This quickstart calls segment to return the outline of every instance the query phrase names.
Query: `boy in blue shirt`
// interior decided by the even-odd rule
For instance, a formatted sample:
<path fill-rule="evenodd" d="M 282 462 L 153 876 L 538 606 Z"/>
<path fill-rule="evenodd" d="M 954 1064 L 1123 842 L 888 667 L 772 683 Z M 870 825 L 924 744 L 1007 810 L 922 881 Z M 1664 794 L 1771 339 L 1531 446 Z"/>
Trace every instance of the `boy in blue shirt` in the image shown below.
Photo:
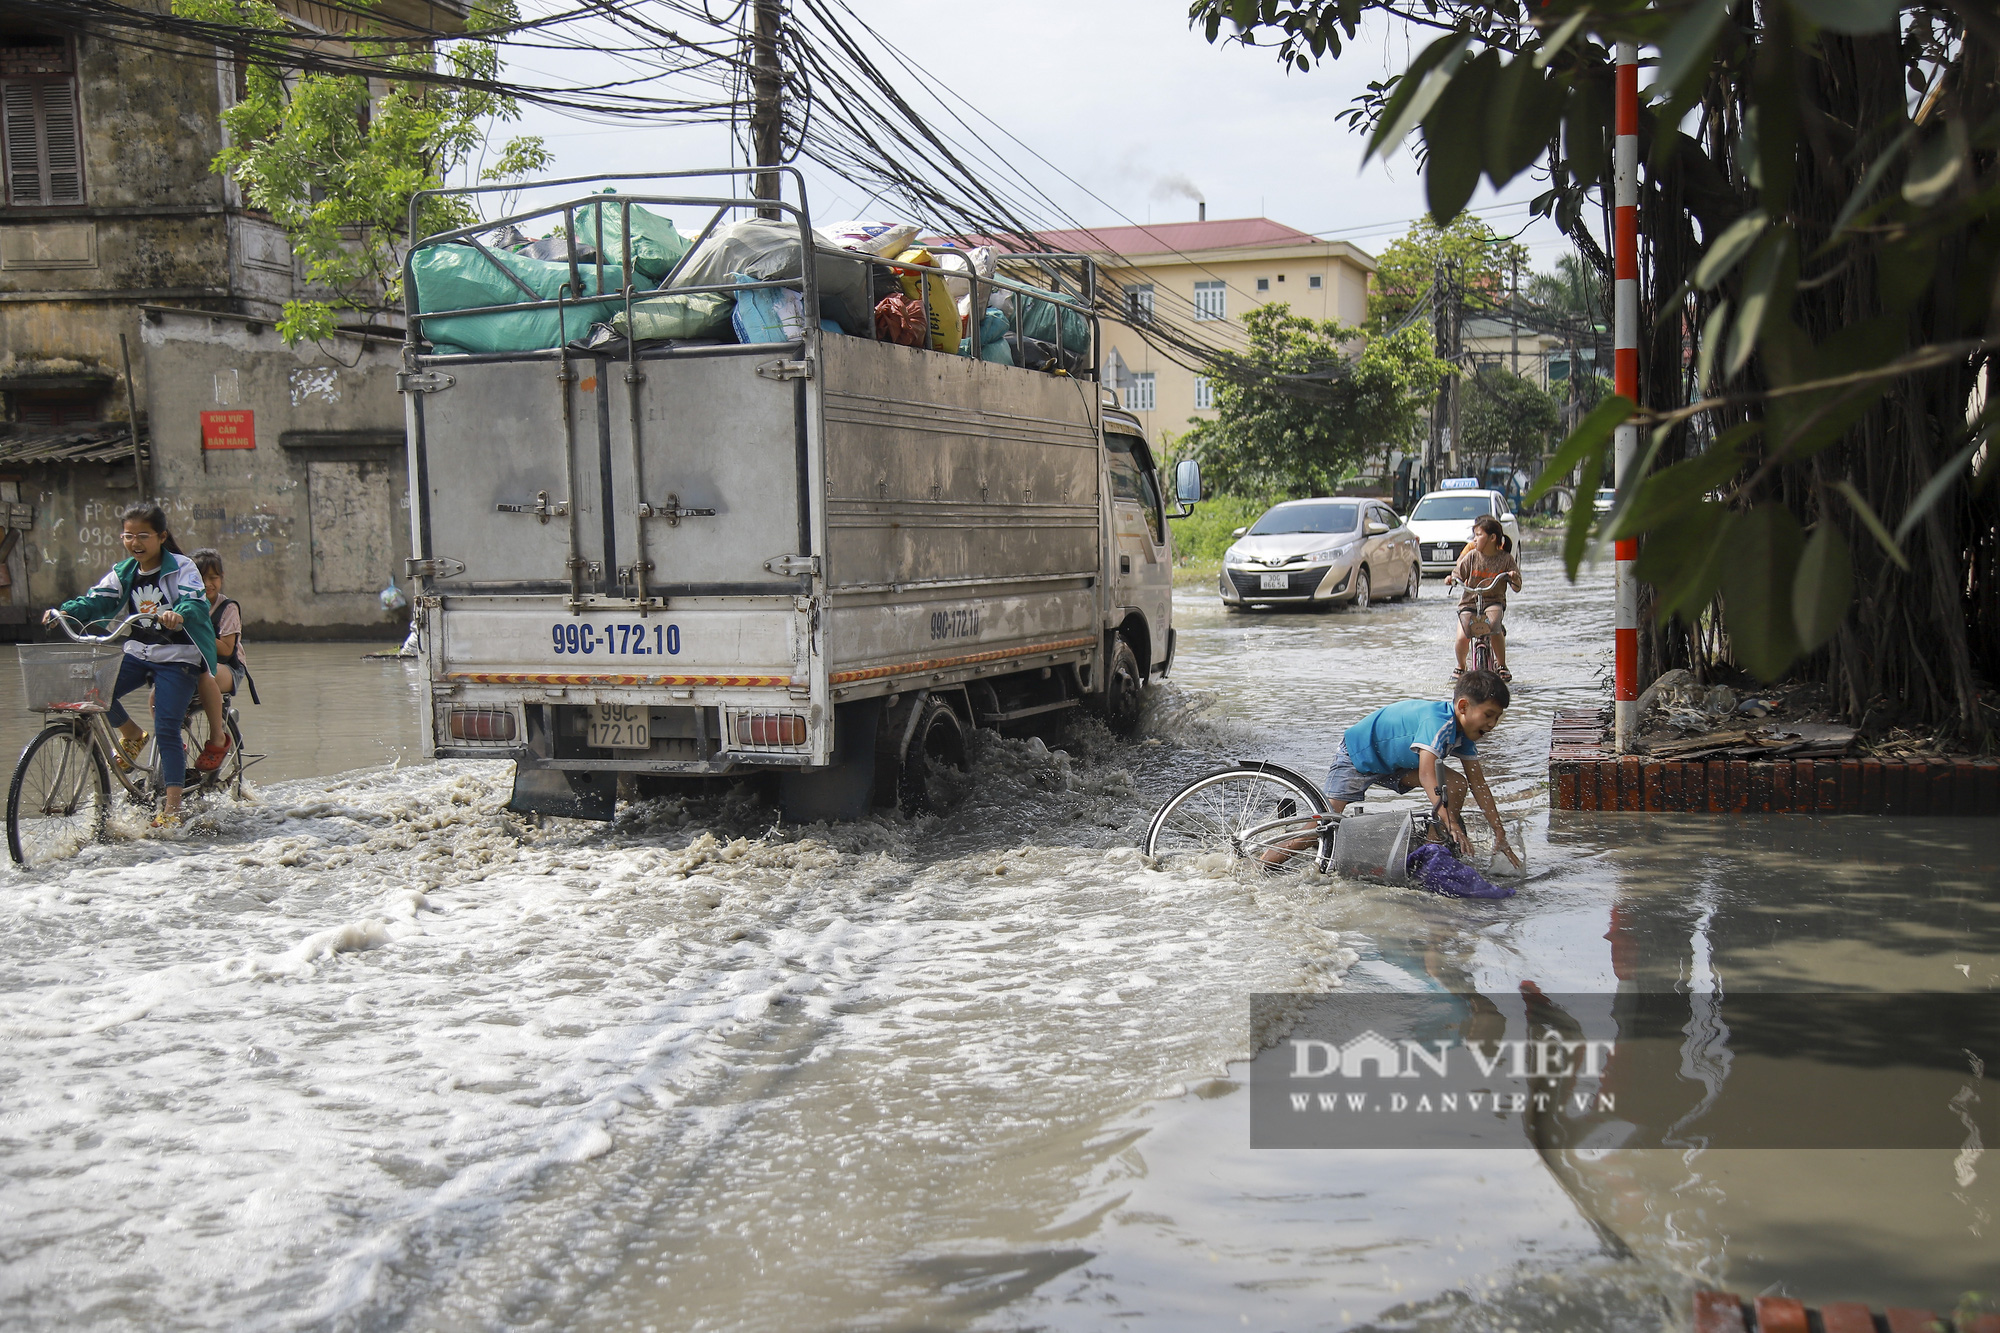
<path fill-rule="evenodd" d="M 1348 803 L 1360 799 L 1372 784 L 1403 793 L 1421 787 L 1453 837 L 1469 847 L 1460 811 L 1469 789 L 1495 833 L 1495 848 L 1519 866 L 1522 862 L 1507 841 L 1498 812 L 1477 757 L 1477 743 L 1497 725 L 1511 701 L 1508 685 L 1492 671 L 1468 672 L 1457 680 L 1453 701 L 1403 700 L 1375 710 L 1348 729 L 1336 750 L 1323 788 L 1333 811 L 1342 812 Z M 1458 756 L 1465 771 L 1463 778 L 1442 764 L 1442 759 Z"/>

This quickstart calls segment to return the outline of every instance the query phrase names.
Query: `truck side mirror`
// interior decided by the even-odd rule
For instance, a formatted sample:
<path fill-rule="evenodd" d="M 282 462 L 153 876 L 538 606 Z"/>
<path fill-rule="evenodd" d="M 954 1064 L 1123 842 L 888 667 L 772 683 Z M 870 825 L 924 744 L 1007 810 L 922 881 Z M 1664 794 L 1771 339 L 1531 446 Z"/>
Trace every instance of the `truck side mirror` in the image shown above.
<path fill-rule="evenodd" d="M 1196 459 L 1182 459 L 1175 467 L 1175 483 L 1177 498 L 1184 505 L 1202 501 L 1203 493 L 1200 466 Z"/>

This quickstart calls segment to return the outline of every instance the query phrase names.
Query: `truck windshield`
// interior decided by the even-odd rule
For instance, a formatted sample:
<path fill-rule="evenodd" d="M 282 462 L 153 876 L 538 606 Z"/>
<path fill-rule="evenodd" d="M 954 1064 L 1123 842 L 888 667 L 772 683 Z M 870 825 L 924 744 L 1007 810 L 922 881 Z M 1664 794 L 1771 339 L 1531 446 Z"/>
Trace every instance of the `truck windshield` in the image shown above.
<path fill-rule="evenodd" d="M 1352 531 L 1358 525 L 1359 505 L 1352 503 L 1299 503 L 1280 506 L 1268 511 L 1250 530 L 1248 535 L 1309 534 L 1334 534 Z"/>
<path fill-rule="evenodd" d="M 1492 513 L 1491 499 L 1483 494 L 1470 495 L 1433 495 L 1420 500 L 1410 518 L 1416 521 L 1433 521 L 1477 518 Z"/>

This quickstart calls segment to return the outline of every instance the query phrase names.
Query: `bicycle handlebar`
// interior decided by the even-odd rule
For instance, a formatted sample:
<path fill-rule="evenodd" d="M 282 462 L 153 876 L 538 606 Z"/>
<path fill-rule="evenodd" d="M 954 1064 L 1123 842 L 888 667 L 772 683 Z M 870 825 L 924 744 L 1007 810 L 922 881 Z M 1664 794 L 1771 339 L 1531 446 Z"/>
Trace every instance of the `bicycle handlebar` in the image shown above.
<path fill-rule="evenodd" d="M 1492 591 L 1511 576 L 1507 572 L 1502 572 L 1483 584 L 1476 587 L 1470 584 L 1460 583 L 1455 574 L 1448 576 L 1446 581 L 1447 585 L 1458 583 L 1469 591 L 1477 593 Z"/>
<path fill-rule="evenodd" d="M 128 634 L 135 628 L 150 629 L 158 627 L 158 618 L 151 615 L 132 615 L 117 623 L 104 635 L 92 635 L 80 633 L 70 627 L 72 623 L 82 626 L 83 622 L 78 621 L 59 610 L 53 610 L 44 622 L 60 629 L 71 641 L 87 644 L 109 644 Z"/>

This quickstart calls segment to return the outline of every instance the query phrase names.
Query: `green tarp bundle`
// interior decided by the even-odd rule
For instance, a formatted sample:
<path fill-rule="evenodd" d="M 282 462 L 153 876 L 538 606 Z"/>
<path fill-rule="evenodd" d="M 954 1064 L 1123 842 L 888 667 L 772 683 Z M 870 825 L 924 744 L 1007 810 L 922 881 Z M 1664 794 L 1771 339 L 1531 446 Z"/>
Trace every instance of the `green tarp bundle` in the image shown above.
<path fill-rule="evenodd" d="M 556 299 L 573 277 L 567 262 L 536 259 L 502 250 L 455 242 L 421 248 L 413 256 L 411 306 L 414 313 L 477 311 L 485 307 Z M 552 348 L 586 335 L 593 323 L 609 318 L 614 310 L 622 309 L 622 299 L 596 299 L 600 270 L 595 264 L 579 266 L 578 275 L 591 298 L 557 311 L 555 307 L 424 319 L 421 333 L 441 353 L 460 352 L 491 353 Z M 601 271 L 602 291 L 617 292 L 623 287 L 623 272 L 609 263 Z"/>
<path fill-rule="evenodd" d="M 666 277 L 691 247 L 689 240 L 681 236 L 672 221 L 634 204 L 628 208 L 631 221 L 631 261 L 634 272 L 656 284 Z M 622 263 L 625 255 L 623 233 L 626 208 L 614 199 L 587 204 L 575 212 L 576 241 L 592 248 L 608 262 Z"/>

